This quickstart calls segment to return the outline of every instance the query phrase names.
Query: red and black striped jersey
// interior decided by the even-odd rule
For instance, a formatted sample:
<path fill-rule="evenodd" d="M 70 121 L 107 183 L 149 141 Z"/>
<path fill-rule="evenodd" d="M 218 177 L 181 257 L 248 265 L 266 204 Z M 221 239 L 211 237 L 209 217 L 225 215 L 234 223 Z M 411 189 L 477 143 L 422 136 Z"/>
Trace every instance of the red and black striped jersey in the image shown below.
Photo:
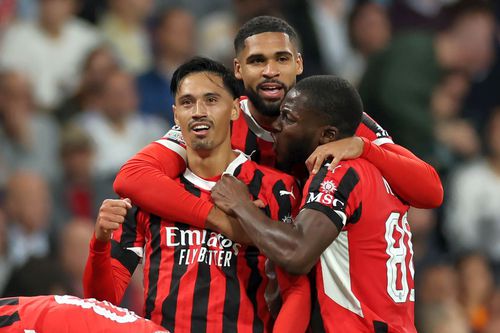
<path fill-rule="evenodd" d="M 323 166 L 317 174 L 310 177 L 303 190 L 302 209 L 312 209 L 324 213 L 339 230 L 339 235 L 324 251 L 313 271 L 316 293 L 316 300 L 313 304 L 312 324 L 314 332 L 340 332 L 411 333 L 416 332 L 414 324 L 414 310 L 413 253 L 410 228 L 407 219 L 408 206 L 404 204 L 395 196 L 387 182 L 372 164 L 363 159 L 342 161 L 333 171 L 328 171 L 327 166 Z"/>
<path fill-rule="evenodd" d="M 54 332 L 89 333 L 134 333 L 138 332 L 147 333 L 168 333 L 167 330 L 149 320 L 139 317 L 132 311 L 114 306 L 108 302 L 101 302 L 94 299 L 83 299 L 72 296 L 51 296 L 17 297 L 0 299 L 0 333 L 37 333 Z"/>
<path fill-rule="evenodd" d="M 240 99 L 240 107 L 241 113 L 239 118 L 232 122 L 231 143 L 233 148 L 241 151 L 250 156 L 253 161 L 266 166 L 275 167 L 276 159 L 275 153 L 273 148 L 274 142 L 272 133 L 260 126 L 252 115 L 249 108 L 249 99 L 243 95 Z M 378 123 L 365 113 L 363 113 L 361 122 L 356 132 L 357 136 L 364 137 L 376 144 L 380 145 L 393 142 L 387 131 L 382 128 Z M 186 161 L 186 154 L 185 150 L 186 146 L 179 127 L 175 125 L 164 137 L 156 141 L 158 143 L 178 153 Z M 183 169 L 183 166 L 178 167 Z"/>
<path fill-rule="evenodd" d="M 269 280 L 265 273 L 265 265 L 266 259 L 257 248 L 237 243 L 216 232 L 163 219 L 136 208 L 128 217 L 120 231 L 113 233 L 112 256 L 133 272 L 138 262 L 138 258 L 142 257 L 144 266 L 145 308 L 145 317 L 175 332 L 271 332 L 273 323 L 264 295 Z M 249 160 L 244 154 L 240 154 L 229 166 L 226 172 L 231 173 L 247 185 L 253 200 L 260 199 L 265 205 L 264 212 L 273 219 L 289 223 L 298 205 L 300 193 L 292 177 L 259 165 Z M 207 180 L 197 177 L 188 169 L 177 181 L 188 191 L 203 199 L 209 200 L 211 188 L 215 185 L 215 179 Z M 283 283 L 279 280 L 288 279 L 284 273 L 278 271 L 278 281 L 280 286 L 285 285 L 292 279 L 298 283 L 307 283 L 307 278 L 299 279 L 292 277 Z M 167 193 L 157 195 L 170 195 Z"/>

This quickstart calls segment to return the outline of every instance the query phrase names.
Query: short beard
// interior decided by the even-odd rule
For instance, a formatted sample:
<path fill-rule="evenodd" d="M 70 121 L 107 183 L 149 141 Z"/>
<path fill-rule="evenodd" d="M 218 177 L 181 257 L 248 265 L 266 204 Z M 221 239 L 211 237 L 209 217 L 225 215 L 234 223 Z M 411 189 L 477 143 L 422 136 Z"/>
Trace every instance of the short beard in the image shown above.
<path fill-rule="evenodd" d="M 268 102 L 264 101 L 256 92 L 251 89 L 246 89 L 246 96 L 249 98 L 253 105 L 259 113 L 265 116 L 272 117 L 278 117 L 280 114 L 280 106 L 282 101 Z"/>

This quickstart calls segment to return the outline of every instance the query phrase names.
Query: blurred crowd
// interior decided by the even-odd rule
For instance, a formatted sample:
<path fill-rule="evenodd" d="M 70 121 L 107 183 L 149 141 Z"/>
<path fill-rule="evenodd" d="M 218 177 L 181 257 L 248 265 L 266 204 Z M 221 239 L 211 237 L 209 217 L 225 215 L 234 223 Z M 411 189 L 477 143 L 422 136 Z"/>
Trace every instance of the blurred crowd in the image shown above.
<path fill-rule="evenodd" d="M 0 295 L 34 295 L 50 293 L 70 293 L 82 297 L 81 280 L 95 217 L 103 199 L 113 197 L 112 182 L 119 167 L 142 147 L 161 136 L 173 123 L 169 82 L 175 68 L 194 55 L 204 55 L 233 66 L 233 37 L 240 25 L 253 16 L 270 15 L 283 17 L 296 28 L 301 38 L 305 70 L 304 76 L 316 74 L 336 74 L 349 80 L 359 88 L 366 110 L 400 143 L 437 168 L 445 188 L 445 204 L 438 210 L 411 209 L 409 218 L 412 228 L 415 257 L 417 294 L 416 309 L 417 328 L 423 333 L 485 333 L 500 332 L 500 3 L 477 0 L 214 0 L 210 1 L 132 0 L 0 0 Z M 142 283 L 139 278 L 132 287 L 124 304 L 140 312 Z"/>

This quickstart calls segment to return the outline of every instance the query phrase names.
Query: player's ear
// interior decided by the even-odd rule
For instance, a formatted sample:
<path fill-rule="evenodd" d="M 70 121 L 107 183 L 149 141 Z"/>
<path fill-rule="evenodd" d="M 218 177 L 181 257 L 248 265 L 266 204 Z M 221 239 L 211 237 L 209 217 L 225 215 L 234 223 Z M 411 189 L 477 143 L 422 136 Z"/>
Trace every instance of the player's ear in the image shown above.
<path fill-rule="evenodd" d="M 233 100 L 233 104 L 231 112 L 231 120 L 233 121 L 239 118 L 240 110 L 240 103 L 239 98 L 237 98 Z"/>
<path fill-rule="evenodd" d="M 175 104 L 173 105 L 172 106 L 172 107 L 174 118 L 175 125 L 179 125 L 179 120 L 178 122 L 176 108 Z"/>
<path fill-rule="evenodd" d="M 236 58 L 234 58 L 233 63 L 234 69 L 234 73 L 235 77 L 239 80 L 242 80 L 241 71 L 241 66 L 239 60 Z"/>
<path fill-rule="evenodd" d="M 334 126 L 333 126 L 327 125 L 329 126 L 325 126 L 321 132 L 320 140 L 319 144 L 324 144 L 337 140 L 338 134 L 339 133 L 338 129 Z"/>
<path fill-rule="evenodd" d="M 299 75 L 303 73 L 303 59 L 301 53 L 298 52 L 297 55 L 296 59 L 297 69 L 296 75 Z"/>

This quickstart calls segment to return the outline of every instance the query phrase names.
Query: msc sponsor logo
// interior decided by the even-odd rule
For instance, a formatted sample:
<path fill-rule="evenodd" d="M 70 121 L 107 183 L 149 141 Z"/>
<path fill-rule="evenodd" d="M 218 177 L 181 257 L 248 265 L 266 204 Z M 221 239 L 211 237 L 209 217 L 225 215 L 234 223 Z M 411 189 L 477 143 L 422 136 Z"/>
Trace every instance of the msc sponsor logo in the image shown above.
<path fill-rule="evenodd" d="M 323 205 L 332 207 L 337 209 L 341 209 L 344 208 L 344 203 L 340 200 L 334 197 L 334 195 L 330 193 L 316 192 L 310 192 L 308 195 L 306 203 L 307 204 L 315 202 Z"/>
<path fill-rule="evenodd" d="M 326 194 L 332 193 L 332 192 L 336 191 L 337 188 L 335 184 L 332 180 L 325 180 L 321 183 L 320 187 L 320 191 Z"/>
<path fill-rule="evenodd" d="M 233 256 L 237 256 L 242 245 L 233 241 L 220 234 L 212 231 L 204 230 L 182 230 L 177 227 L 166 227 L 165 242 L 168 247 L 185 246 L 190 246 L 180 250 L 178 265 L 188 265 L 197 262 L 201 263 L 203 262 L 209 265 L 216 265 L 222 267 L 227 267 L 231 266 L 231 260 Z"/>

